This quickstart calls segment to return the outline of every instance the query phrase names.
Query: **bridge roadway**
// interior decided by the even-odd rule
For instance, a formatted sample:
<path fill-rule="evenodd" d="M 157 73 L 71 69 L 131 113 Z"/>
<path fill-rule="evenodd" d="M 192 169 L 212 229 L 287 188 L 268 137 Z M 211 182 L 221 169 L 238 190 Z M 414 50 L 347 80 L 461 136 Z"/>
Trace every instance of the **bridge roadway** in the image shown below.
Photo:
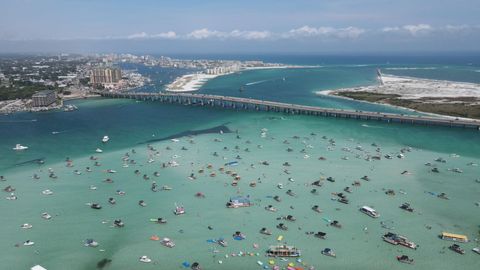
<path fill-rule="evenodd" d="M 343 118 L 383 121 L 393 123 L 404 123 L 420 125 L 430 125 L 467 128 L 480 130 L 480 120 L 473 120 L 442 117 L 426 116 L 419 116 L 363 111 L 358 111 L 335 109 L 285 103 L 238 97 L 187 93 L 166 93 L 122 92 L 93 91 L 93 93 L 98 94 L 104 97 L 117 98 L 122 98 L 157 101 L 186 105 L 209 106 L 235 109 L 271 111 L 292 114 L 299 114 Z"/>

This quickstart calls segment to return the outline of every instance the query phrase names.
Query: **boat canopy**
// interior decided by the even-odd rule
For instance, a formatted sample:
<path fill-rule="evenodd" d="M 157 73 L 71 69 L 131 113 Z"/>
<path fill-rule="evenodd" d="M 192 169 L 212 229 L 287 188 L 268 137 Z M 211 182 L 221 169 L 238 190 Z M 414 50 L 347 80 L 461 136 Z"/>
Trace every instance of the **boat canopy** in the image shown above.
<path fill-rule="evenodd" d="M 239 197 L 232 197 L 230 200 L 230 202 L 237 203 L 247 204 L 250 203 L 250 199 L 247 197 L 237 196 Z"/>

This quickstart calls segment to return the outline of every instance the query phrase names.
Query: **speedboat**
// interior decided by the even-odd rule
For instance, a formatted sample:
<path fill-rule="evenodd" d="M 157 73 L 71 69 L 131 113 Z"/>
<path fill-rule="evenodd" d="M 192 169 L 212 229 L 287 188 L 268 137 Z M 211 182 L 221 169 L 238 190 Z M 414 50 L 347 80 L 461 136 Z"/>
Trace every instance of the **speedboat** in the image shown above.
<path fill-rule="evenodd" d="M 402 209 L 409 212 L 413 212 L 414 210 L 410 205 L 409 203 L 404 203 L 399 207 Z"/>
<path fill-rule="evenodd" d="M 288 227 L 282 223 L 279 223 L 276 227 L 281 230 L 286 230 L 284 231 L 288 230 Z"/>
<path fill-rule="evenodd" d="M 360 212 L 364 213 L 369 216 L 373 218 L 377 218 L 380 217 L 380 213 L 379 215 L 377 211 L 376 213 L 376 210 L 372 208 L 367 206 L 364 206 L 359 209 L 360 211 Z"/>
<path fill-rule="evenodd" d="M 326 233 L 324 232 L 318 232 L 313 235 L 316 237 L 322 239 L 326 239 Z"/>
<path fill-rule="evenodd" d="M 102 208 L 102 206 L 100 204 L 96 203 L 90 203 L 90 207 L 93 209 L 97 209 L 98 210 Z"/>
<path fill-rule="evenodd" d="M 185 214 L 185 210 L 183 206 L 179 206 L 176 204 L 175 203 L 175 207 L 174 214 L 176 215 L 180 215 Z"/>
<path fill-rule="evenodd" d="M 461 248 L 458 244 L 454 244 L 450 246 L 449 245 L 449 249 L 455 252 L 463 255 L 465 254 L 465 250 Z"/>
<path fill-rule="evenodd" d="M 396 257 L 399 262 L 410 264 L 414 264 L 414 260 L 410 258 L 406 255 L 400 255 L 402 256 L 398 256 Z"/>
<path fill-rule="evenodd" d="M 171 248 L 175 247 L 175 244 L 171 239 L 167 238 L 163 238 L 161 242 L 161 244 L 167 247 Z"/>
<path fill-rule="evenodd" d="M 22 244 L 25 246 L 31 246 L 35 244 L 33 241 L 27 240 Z"/>
<path fill-rule="evenodd" d="M 143 207 L 146 207 L 147 205 L 144 200 L 140 200 L 138 204 Z"/>
<path fill-rule="evenodd" d="M 109 203 L 113 205 L 114 204 L 116 204 L 116 200 L 114 198 L 110 197 L 108 200 Z"/>
<path fill-rule="evenodd" d="M 51 219 L 52 216 L 46 212 L 42 213 L 42 218 L 46 219 L 47 220 Z"/>
<path fill-rule="evenodd" d="M 99 148 L 98 148 L 94 151 L 98 153 L 102 153 L 104 151 Z"/>
<path fill-rule="evenodd" d="M 322 253 L 322 254 L 327 256 L 334 257 L 335 259 L 336 255 L 335 252 L 331 249 L 330 248 L 326 248 L 320 252 Z"/>
<path fill-rule="evenodd" d="M 33 227 L 31 224 L 25 223 L 26 224 L 22 224 L 21 227 L 21 228 L 25 229 L 29 229 Z"/>
<path fill-rule="evenodd" d="M 283 184 L 282 183 L 278 183 L 277 186 L 279 189 L 283 189 Z"/>
<path fill-rule="evenodd" d="M 93 239 L 86 239 L 84 242 L 84 246 L 89 247 L 97 247 L 99 245 L 98 242 L 97 242 Z"/>
<path fill-rule="evenodd" d="M 45 190 L 44 191 L 43 189 L 42 194 L 47 195 L 52 195 L 53 193 L 51 190 L 47 189 Z"/>
<path fill-rule="evenodd" d="M 472 249 L 472 251 L 480 255 L 480 247 L 476 247 Z"/>
<path fill-rule="evenodd" d="M 15 144 L 17 145 L 13 148 L 12 149 L 16 151 L 18 151 L 27 150 L 28 148 L 27 146 L 23 146 L 20 144 Z"/>
<path fill-rule="evenodd" d="M 147 256 L 144 255 L 140 257 L 139 260 L 141 262 L 146 263 L 150 263 L 152 260 Z"/>
<path fill-rule="evenodd" d="M 199 264 L 198 262 L 194 262 L 191 266 L 191 269 L 194 270 L 202 270 L 202 269 Z"/>
<path fill-rule="evenodd" d="M 105 135 L 102 139 L 102 142 L 105 143 L 109 141 L 109 136 Z"/>
<path fill-rule="evenodd" d="M 165 185 L 163 187 L 162 185 L 162 190 L 169 191 L 167 190 L 172 190 L 172 187 Z"/>

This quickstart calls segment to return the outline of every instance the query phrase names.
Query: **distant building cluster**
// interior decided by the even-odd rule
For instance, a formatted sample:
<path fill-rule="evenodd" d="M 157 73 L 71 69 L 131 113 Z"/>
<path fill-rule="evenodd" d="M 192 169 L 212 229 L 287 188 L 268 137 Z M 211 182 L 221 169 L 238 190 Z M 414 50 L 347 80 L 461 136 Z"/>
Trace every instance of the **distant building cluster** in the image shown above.
<path fill-rule="evenodd" d="M 48 106 L 55 102 L 57 98 L 57 94 L 56 91 L 52 90 L 46 90 L 35 93 L 33 96 L 32 94 L 33 107 L 43 107 Z"/>
<path fill-rule="evenodd" d="M 120 69 L 116 68 L 107 67 L 103 67 L 101 68 L 96 68 L 91 71 L 90 79 L 90 83 L 93 85 L 109 85 L 118 83 L 122 78 L 122 74 Z"/>
<path fill-rule="evenodd" d="M 231 66 L 227 66 L 217 67 L 211 68 L 206 70 L 205 73 L 211 75 L 219 75 L 234 72 L 241 70 L 239 65 L 233 65 Z"/>

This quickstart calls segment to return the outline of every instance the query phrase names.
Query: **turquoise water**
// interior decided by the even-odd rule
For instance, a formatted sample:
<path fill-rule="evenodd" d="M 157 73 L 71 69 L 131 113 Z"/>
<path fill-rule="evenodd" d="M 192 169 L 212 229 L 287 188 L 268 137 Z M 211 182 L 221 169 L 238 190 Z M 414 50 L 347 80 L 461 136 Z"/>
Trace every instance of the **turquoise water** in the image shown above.
<path fill-rule="evenodd" d="M 472 240 L 478 237 L 480 208 L 474 204 L 480 201 L 479 167 L 466 165 L 471 162 L 480 164 L 480 133 L 470 130 L 414 126 L 256 112 L 240 112 L 124 100 L 93 99 L 73 102 L 81 109 L 73 112 L 24 113 L 0 117 L 0 174 L 7 178 L 0 186 L 14 185 L 18 201 L 0 200 L 3 228 L 0 233 L 2 269 L 26 269 L 38 263 L 49 269 L 95 269 L 97 262 L 104 258 L 113 260 L 106 269 L 183 269 L 182 263 L 198 261 L 204 269 L 261 269 L 257 261 L 267 264 L 265 252 L 269 245 L 277 244 L 276 237 L 283 234 L 284 241 L 302 249 L 302 263 L 316 268 L 367 269 L 403 269 L 410 266 L 398 263 L 394 257 L 405 253 L 415 259 L 415 269 L 451 269 L 459 266 L 463 269 L 477 269 L 479 256 L 470 251 L 477 243 L 460 244 L 467 252 L 463 256 L 446 249 L 451 243 L 439 239 L 437 235 L 443 231 L 465 234 Z M 242 93 L 260 97 L 317 105 L 322 104 L 347 108 L 378 109 L 376 105 L 318 98 L 311 93 L 316 90 L 371 83 L 370 67 L 329 67 L 325 69 L 257 71 L 222 77 L 208 83 L 202 91 L 214 93 L 237 93 L 240 85 L 265 80 L 265 83 L 252 84 Z M 416 251 L 394 246 L 380 240 L 387 229 L 381 227 L 380 221 L 386 221 L 399 233 L 421 245 Z M 179 143 L 168 140 L 151 143 L 158 153 L 148 150 L 146 142 L 190 130 L 203 130 L 225 124 L 233 133 L 219 133 L 179 138 Z M 373 180 L 352 188 L 348 206 L 333 200 L 332 192 L 339 192 L 366 174 Z M 250 195 L 255 205 L 249 208 L 228 209 L 224 206 L 230 196 Z M 366 156 L 376 153 L 372 143 L 380 145 L 382 155 L 392 154 L 393 160 L 367 161 Z M 328 175 L 336 178 L 334 183 L 326 181 L 316 195 L 310 193 L 312 182 Z M 289 231 L 277 230 L 277 216 L 293 214 L 298 221 L 285 223 Z M 177 246 L 171 249 L 148 239 L 153 235 L 172 238 Z M 357 211 L 363 205 L 373 206 L 382 216 L 378 219 L 373 219 Z M 221 171 L 220 167 L 237 172 L 242 177 L 237 187 L 230 186 L 233 177 Z M 151 181 L 172 187 L 170 191 L 150 192 Z M 172 212 L 175 202 L 185 205 L 186 215 L 175 216 Z M 124 169 L 122 158 L 127 151 L 137 164 Z M 206 242 L 223 236 L 230 244 L 225 248 Z M 304 233 L 311 231 L 325 231 L 328 239 L 320 240 Z M 83 247 L 82 241 L 92 237 L 101 244 L 96 248 Z M 320 255 L 320 251 L 327 247 L 335 249 L 337 259 Z M 337 219 L 343 226 L 342 230 L 327 226 L 326 219 Z M 232 240 L 232 234 L 239 229 L 248 237 L 242 241 Z M 405 202 L 411 203 L 415 213 L 403 212 L 398 206 Z M 126 224 L 124 228 L 111 228 L 114 218 L 121 218 Z M 29 146 L 28 151 L 16 152 L 10 149 L 17 143 Z M 150 218 L 165 217 L 169 223 L 162 225 L 149 222 Z M 148 255 L 155 263 L 145 264 L 137 261 L 141 255 Z M 403 159 L 395 158 L 401 148 L 412 147 Z M 104 207 L 94 211 L 84 204 L 97 201 Z M 239 154 L 239 166 L 228 168 L 223 164 L 236 159 Z M 263 226 L 274 232 L 271 237 L 258 234 Z M 162 168 L 162 164 L 176 159 L 180 166 Z M 427 192 L 448 194 L 450 200 L 439 199 Z M 102 166 L 93 166 L 90 155 L 96 155 Z M 441 173 L 432 173 L 426 162 L 432 162 Z M 48 177 L 48 168 L 52 168 L 58 176 L 56 180 Z M 47 211 L 54 217 L 50 220 L 41 219 L 41 213 Z M 263 208 L 270 204 L 279 209 L 275 214 Z M 99 140 L 107 134 L 112 139 L 104 146 Z M 310 210 L 315 203 L 324 211 L 320 214 Z M 28 239 L 36 245 L 14 247 Z M 240 252 L 253 252 L 254 256 L 231 256 Z M 72 158 L 74 167 L 66 167 L 65 157 Z M 27 162 L 40 158 L 46 160 L 44 165 Z M 20 229 L 22 223 L 32 223 L 33 229 Z M 385 195 L 385 189 L 395 189 L 396 196 Z M 289 188 L 296 193 L 296 198 L 284 194 Z M 109 196 L 118 200 L 116 205 L 107 204 Z M 437 157 L 444 157 L 448 163 L 434 162 Z M 54 195 L 42 195 L 44 189 L 52 190 Z M 272 195 L 280 195 L 282 202 L 273 201 Z M 127 194 L 121 197 L 114 192 L 123 189 Z M 195 198 L 196 192 L 204 192 L 205 198 Z M 285 268 L 287 263 L 276 259 L 275 263 Z M 138 200 L 145 200 L 147 207 L 139 207 Z M 265 137 L 260 136 L 262 127 L 268 129 Z M 460 168 L 464 173 L 451 172 L 450 168 Z M 187 178 L 192 172 L 197 176 L 196 181 Z M 100 154 L 94 153 L 97 146 L 105 151 Z M 39 181 L 32 178 L 34 172 L 40 176 Z M 102 181 L 107 178 L 115 180 L 110 184 Z M 277 183 L 283 183 L 284 189 L 277 189 Z M 117 170 L 114 174 L 106 173 L 107 169 Z M 293 95 L 287 89 L 299 89 Z M 89 185 L 95 185 L 98 190 L 90 190 Z M 335 138 L 336 147 L 328 142 Z M 81 170 L 81 175 L 74 174 L 73 170 Z M 88 165 L 93 172 L 84 171 Z M 281 166 L 288 161 L 291 167 Z M 145 173 L 149 180 L 141 178 Z"/>

